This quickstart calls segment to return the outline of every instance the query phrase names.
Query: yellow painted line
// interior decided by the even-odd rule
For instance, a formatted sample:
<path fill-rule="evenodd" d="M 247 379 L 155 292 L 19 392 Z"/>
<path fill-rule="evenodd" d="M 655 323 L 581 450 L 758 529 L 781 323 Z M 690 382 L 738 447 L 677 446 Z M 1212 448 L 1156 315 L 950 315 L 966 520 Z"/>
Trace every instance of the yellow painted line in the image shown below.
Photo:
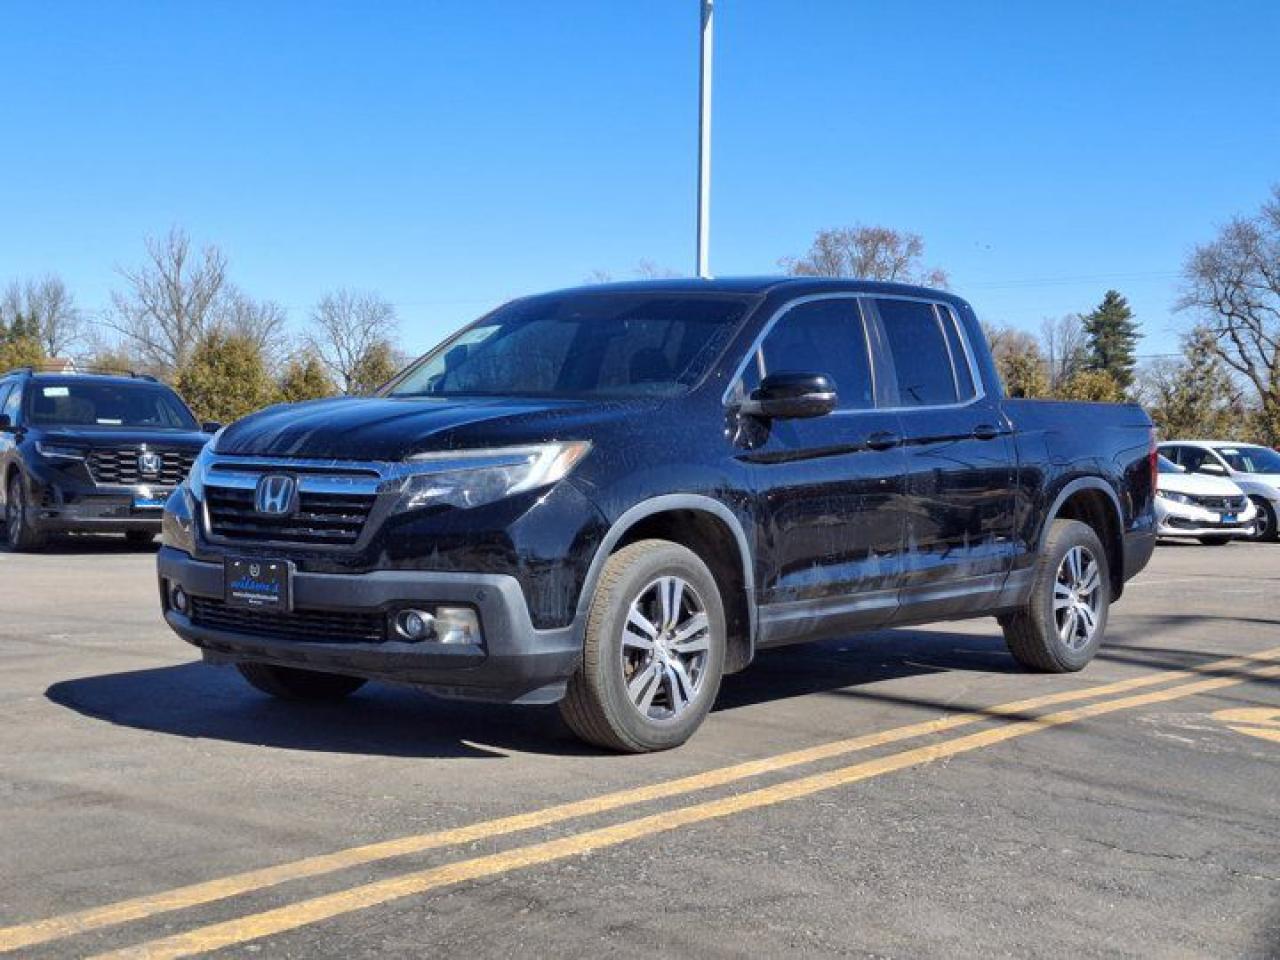
<path fill-rule="evenodd" d="M 1033 709 L 1130 691 L 1202 674 L 1238 670 L 1257 660 L 1280 659 L 1280 646 L 1251 656 L 1229 658 L 1185 670 L 1166 671 L 1127 680 L 1064 691 L 993 706 L 978 712 L 961 713 L 720 768 L 685 777 L 627 789 L 451 829 L 366 844 L 48 918 L 0 928 L 0 953 L 249 893 L 280 884 L 425 851 L 483 840 L 606 812 L 633 805 L 683 795 L 867 749 L 975 724 L 989 717 L 1017 715 Z"/>
<path fill-rule="evenodd" d="M 363 885 L 99 955 L 92 960 L 167 960 L 204 953 L 278 934 L 399 899 L 462 883 L 581 855 L 699 823 L 759 809 L 960 754 L 1080 720 L 1206 693 L 1252 680 L 1280 676 L 1280 664 L 1242 671 L 1238 676 L 1206 679 L 1147 693 L 1108 700 L 1005 725 L 716 800 L 707 801 L 544 842 L 430 868 Z"/>
<path fill-rule="evenodd" d="M 1219 711 L 1213 714 L 1214 719 L 1226 724 L 1232 731 L 1280 743 L 1280 708 L 1264 707 L 1262 708 L 1238 708 Z"/>

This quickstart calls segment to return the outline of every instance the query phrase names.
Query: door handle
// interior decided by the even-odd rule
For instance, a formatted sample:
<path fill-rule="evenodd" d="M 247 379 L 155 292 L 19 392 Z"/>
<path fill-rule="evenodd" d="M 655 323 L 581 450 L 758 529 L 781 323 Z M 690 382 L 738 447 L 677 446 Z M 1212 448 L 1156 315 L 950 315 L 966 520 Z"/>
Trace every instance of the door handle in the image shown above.
<path fill-rule="evenodd" d="M 896 447 L 900 445 L 902 441 L 900 436 L 888 431 L 879 431 L 871 434 L 867 439 L 866 444 L 868 448 L 879 451 L 888 450 Z"/>
<path fill-rule="evenodd" d="M 991 440 L 1000 436 L 1000 430 L 994 425 L 984 423 L 978 425 L 973 428 L 972 435 L 975 439 L 982 440 Z"/>

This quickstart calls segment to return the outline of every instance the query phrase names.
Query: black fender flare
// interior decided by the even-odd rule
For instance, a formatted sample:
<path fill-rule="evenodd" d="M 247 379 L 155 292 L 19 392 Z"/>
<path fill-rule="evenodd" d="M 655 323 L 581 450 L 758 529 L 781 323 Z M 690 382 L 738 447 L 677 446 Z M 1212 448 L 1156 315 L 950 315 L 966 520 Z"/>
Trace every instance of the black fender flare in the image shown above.
<path fill-rule="evenodd" d="M 749 540 L 740 520 L 726 504 L 707 495 L 679 493 L 662 495 L 641 501 L 623 512 L 610 526 L 596 550 L 586 574 L 575 611 L 575 632 L 580 640 L 585 629 L 586 614 L 595 592 L 604 563 L 627 532 L 640 521 L 658 514 L 680 510 L 703 512 L 711 515 L 725 524 L 734 536 L 740 554 L 749 623 L 748 634 L 750 653 L 754 654 L 757 625 L 757 605 L 755 595 L 753 555 Z"/>

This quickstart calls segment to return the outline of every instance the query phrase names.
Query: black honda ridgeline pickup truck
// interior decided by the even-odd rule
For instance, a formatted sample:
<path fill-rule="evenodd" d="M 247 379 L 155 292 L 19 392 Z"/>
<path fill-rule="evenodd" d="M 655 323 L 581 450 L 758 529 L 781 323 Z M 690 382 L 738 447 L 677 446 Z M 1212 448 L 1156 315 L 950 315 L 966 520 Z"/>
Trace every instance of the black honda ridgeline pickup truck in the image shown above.
<path fill-rule="evenodd" d="M 632 283 L 576 289 L 516 300 L 479 319 L 397 376 L 377 396 L 272 407 L 227 427 L 209 444 L 167 506 L 158 569 L 164 614 L 172 628 L 214 662 L 234 662 L 252 685 L 286 699 L 340 698 L 371 678 L 411 683 L 446 696 L 560 705 L 567 723 L 585 740 L 623 752 L 669 748 L 689 738 L 710 710 L 723 674 L 747 668 L 758 649 L 888 626 L 995 615 L 1018 662 L 1040 672 L 1080 670 L 1100 648 L 1111 604 L 1154 550 L 1155 438 L 1140 407 L 1006 399 L 972 308 L 950 293 L 893 284 L 796 278 Z"/>

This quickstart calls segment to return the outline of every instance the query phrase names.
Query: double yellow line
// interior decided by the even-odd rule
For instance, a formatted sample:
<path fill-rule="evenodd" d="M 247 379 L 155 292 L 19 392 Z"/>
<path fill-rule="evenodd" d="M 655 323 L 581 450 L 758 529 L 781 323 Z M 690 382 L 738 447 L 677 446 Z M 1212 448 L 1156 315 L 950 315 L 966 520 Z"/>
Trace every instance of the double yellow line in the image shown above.
<path fill-rule="evenodd" d="M 1092 717 L 1206 693 L 1251 680 L 1280 676 L 1279 647 L 1250 656 L 1222 660 L 1192 669 L 1170 671 L 998 705 L 981 711 L 961 713 L 648 785 L 458 828 L 361 846 L 33 922 L 0 929 L 0 953 L 249 893 L 279 884 L 416 853 L 482 840 L 703 790 L 908 739 L 941 733 L 992 719 L 1012 719 L 1004 725 L 737 794 L 509 850 L 416 871 L 144 943 L 102 957 L 184 957 L 258 939 L 391 901 L 467 881 L 575 856 L 684 827 L 791 800 Z M 1102 697 L 1114 698 L 1037 717 L 1024 716 L 1029 710 Z M 1209 678 L 1139 694 L 1131 692 L 1190 678 L 1198 674 Z"/>

